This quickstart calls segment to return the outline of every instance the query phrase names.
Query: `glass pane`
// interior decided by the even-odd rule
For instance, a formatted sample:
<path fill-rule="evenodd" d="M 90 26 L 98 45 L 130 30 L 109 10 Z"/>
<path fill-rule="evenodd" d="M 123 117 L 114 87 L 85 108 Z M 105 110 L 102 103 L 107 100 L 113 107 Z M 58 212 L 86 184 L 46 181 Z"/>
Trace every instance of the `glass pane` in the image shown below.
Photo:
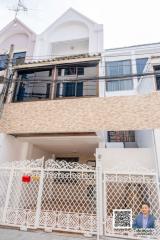
<path fill-rule="evenodd" d="M 76 73 L 76 68 L 74 67 L 69 67 L 65 69 L 65 71 L 64 75 L 75 75 Z"/>
<path fill-rule="evenodd" d="M 119 76 L 130 75 L 131 73 L 131 61 L 129 60 L 124 60 L 122 61 L 106 62 L 106 75 L 111 76 L 111 77 L 114 76 Z"/>
<path fill-rule="evenodd" d="M 160 90 L 160 76 L 156 76 L 157 89 L 158 90 Z"/>
<path fill-rule="evenodd" d="M 124 80 L 115 80 L 107 82 L 107 91 L 119 91 L 128 90 L 132 90 L 133 88 L 133 80 L 131 79 L 128 79 Z"/>
<path fill-rule="evenodd" d="M 26 52 L 17 52 L 19 53 L 14 53 L 13 58 L 13 64 L 15 65 L 16 64 L 20 64 L 24 63 L 25 58 L 26 54 Z"/>
<path fill-rule="evenodd" d="M 108 134 L 108 141 L 111 142 L 135 142 L 135 132 L 133 131 L 109 131 Z"/>
<path fill-rule="evenodd" d="M 0 70 L 4 70 L 6 68 L 7 62 L 7 55 L 0 55 Z"/>
<path fill-rule="evenodd" d="M 77 97 L 82 96 L 83 96 L 83 82 L 78 82 L 77 84 L 76 95 Z"/>
<path fill-rule="evenodd" d="M 82 67 L 78 67 L 77 74 L 80 75 L 84 75 L 84 68 Z"/>
<path fill-rule="evenodd" d="M 136 59 L 137 75 L 138 74 L 142 74 L 147 63 L 148 59 L 149 58 L 139 58 L 141 59 Z"/>
<path fill-rule="evenodd" d="M 63 96 L 66 97 L 75 96 L 75 83 L 70 82 L 68 83 L 63 83 Z"/>

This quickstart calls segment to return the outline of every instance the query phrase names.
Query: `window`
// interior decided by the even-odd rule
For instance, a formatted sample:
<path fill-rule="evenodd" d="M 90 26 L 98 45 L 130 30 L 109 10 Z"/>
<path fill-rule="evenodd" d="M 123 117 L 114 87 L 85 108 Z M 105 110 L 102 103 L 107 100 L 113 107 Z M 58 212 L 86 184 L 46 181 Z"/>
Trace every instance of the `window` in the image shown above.
<path fill-rule="evenodd" d="M 60 87 L 60 83 L 57 83 L 56 93 L 56 97 L 61 97 L 59 96 L 68 97 L 75 97 L 73 96 L 78 97 L 83 96 L 83 82 L 65 82 L 63 83 L 62 84 L 62 94 L 61 96 L 60 89 L 61 91 Z"/>
<path fill-rule="evenodd" d="M 20 71 L 18 74 L 18 80 L 16 83 L 13 99 L 14 102 L 33 101 L 44 99 L 49 99 L 50 95 L 51 86 L 50 80 L 50 69 L 46 70 L 42 70 L 44 71 L 37 70 L 29 71 Z"/>
<path fill-rule="evenodd" d="M 53 69 L 49 70 L 49 75 L 51 78 L 52 74 L 52 70 Z"/>
<path fill-rule="evenodd" d="M 109 131 L 108 134 L 108 141 L 111 142 L 135 142 L 135 132 L 133 131 Z"/>
<path fill-rule="evenodd" d="M 141 59 L 136 59 L 136 62 L 137 74 L 142 74 L 147 63 L 148 59 L 149 58 L 139 58 Z"/>
<path fill-rule="evenodd" d="M 82 67 L 78 67 L 77 71 L 77 75 L 84 75 L 84 68 Z"/>
<path fill-rule="evenodd" d="M 157 90 L 160 90 L 160 75 L 158 75 L 157 74 L 156 79 Z"/>
<path fill-rule="evenodd" d="M 119 91 L 132 90 L 133 88 L 133 80 L 131 79 L 126 79 L 124 80 L 111 80 L 107 82 L 107 91 Z"/>
<path fill-rule="evenodd" d="M 4 54 L 5 55 L 0 55 L 0 71 L 5 69 L 7 65 L 7 60 L 8 56 Z"/>
<path fill-rule="evenodd" d="M 61 76 L 62 69 L 60 68 L 58 68 L 58 76 Z"/>
<path fill-rule="evenodd" d="M 155 82 L 156 80 L 156 86 L 157 90 L 160 90 L 160 66 L 158 65 L 159 66 L 154 66 L 154 70 L 156 75 Z"/>
<path fill-rule="evenodd" d="M 118 61 L 106 62 L 106 75 L 110 77 L 119 77 L 129 75 L 131 74 L 131 60 L 124 60 L 122 61 Z"/>
<path fill-rule="evenodd" d="M 17 52 L 19 53 L 14 53 L 13 58 L 13 65 L 21 64 L 24 63 L 26 54 L 26 52 Z"/>
<path fill-rule="evenodd" d="M 131 61 L 129 60 L 122 60 L 124 61 L 120 61 L 106 62 L 106 75 L 113 78 L 114 77 L 122 77 L 122 79 L 111 79 L 107 81 L 107 86 L 106 84 L 107 91 L 115 91 L 132 90 L 133 88 L 133 82 L 132 78 L 124 78 L 123 80 L 123 75 L 124 77 L 130 75 L 131 75 Z"/>
<path fill-rule="evenodd" d="M 24 63 L 26 54 L 26 52 L 21 52 L 17 53 L 14 53 L 13 58 L 13 65 L 20 64 Z M 4 55 L 0 55 L 0 71 L 5 69 L 7 64 L 8 56 L 7 54 L 2 54 Z"/>
<path fill-rule="evenodd" d="M 65 75 L 76 75 L 76 67 L 67 67 L 69 68 L 65 68 L 64 76 Z"/>

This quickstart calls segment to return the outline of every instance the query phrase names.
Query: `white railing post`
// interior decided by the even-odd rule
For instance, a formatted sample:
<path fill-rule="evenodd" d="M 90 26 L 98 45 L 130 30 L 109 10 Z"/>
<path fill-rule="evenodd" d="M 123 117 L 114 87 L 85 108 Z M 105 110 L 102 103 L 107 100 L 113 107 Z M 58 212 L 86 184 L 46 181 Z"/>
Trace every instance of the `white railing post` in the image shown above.
<path fill-rule="evenodd" d="M 6 220 L 7 210 L 9 202 L 11 190 L 12 184 L 14 173 L 14 168 L 11 168 L 9 180 L 8 185 L 6 196 L 5 204 L 3 214 L 2 221 L 4 224 Z"/>
<path fill-rule="evenodd" d="M 97 221 L 97 240 L 99 240 L 99 238 L 103 233 L 103 227 L 102 210 L 102 169 L 101 156 L 102 155 L 98 154 L 96 156 L 96 205 Z"/>
<path fill-rule="evenodd" d="M 42 197 L 43 189 L 44 173 L 44 169 L 41 169 L 40 176 L 39 188 L 38 192 L 37 203 L 36 208 L 35 223 L 35 228 L 38 228 L 39 224 L 39 220 L 41 211 L 41 205 Z"/>

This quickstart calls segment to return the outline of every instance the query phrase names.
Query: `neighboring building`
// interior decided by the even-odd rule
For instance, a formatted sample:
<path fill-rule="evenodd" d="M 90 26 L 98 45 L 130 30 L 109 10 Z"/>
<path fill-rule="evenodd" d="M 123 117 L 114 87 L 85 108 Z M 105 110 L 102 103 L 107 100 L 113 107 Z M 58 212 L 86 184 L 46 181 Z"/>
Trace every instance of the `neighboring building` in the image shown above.
<path fill-rule="evenodd" d="M 0 75 L 3 76 L 4 74 L 3 70 L 6 68 L 7 61 L 8 57 L 7 55 L 9 52 L 11 44 L 14 44 L 14 46 L 13 65 L 20 63 L 24 63 L 26 56 L 29 58 L 33 57 L 33 53 L 36 39 L 36 34 L 18 19 L 16 18 L 0 31 Z"/>
<path fill-rule="evenodd" d="M 106 82 L 106 86 L 102 85 L 100 92 L 100 96 L 109 96 L 130 95 L 150 93 L 156 90 L 155 79 L 153 75 L 145 76 L 145 74 L 152 73 L 154 70 L 154 63 L 153 59 L 159 55 L 160 51 L 160 43 L 154 43 L 152 44 L 138 45 L 127 47 L 118 48 L 112 49 L 107 49 L 103 52 L 102 59 L 102 65 L 100 68 L 100 72 L 101 76 L 106 76 L 109 78 Z"/>
<path fill-rule="evenodd" d="M 1 147 L 0 152 L 1 165 L 9 161 L 12 167 L 1 169 L 2 178 L 9 181 L 7 190 L 0 195 L 3 200 L 0 209 L 2 215 L 1 224 L 22 227 L 47 229 L 88 233 L 88 232 L 109 235 L 126 233 L 124 229 L 120 232 L 112 227 L 113 215 L 113 209 L 132 209 L 134 218 L 139 211 L 141 203 L 146 200 L 150 201 L 153 212 L 157 217 L 156 224 L 160 230 L 159 207 L 160 153 L 160 132 L 158 123 L 160 94 L 159 96 L 160 43 L 113 49 L 103 50 L 103 26 L 90 20 L 73 9 L 69 9 L 45 31 L 37 37 L 33 57 L 24 63 L 18 64 L 13 67 L 14 76 L 8 92 L 7 99 L 0 122 L 0 143 Z M 40 161 L 43 156 L 45 161 L 39 166 Z M 9 176 L 5 171 L 12 171 Z"/>
<path fill-rule="evenodd" d="M 160 59 L 159 55 L 160 51 L 160 43 L 154 43 L 152 44 L 138 45 L 120 48 L 111 49 L 107 49 L 103 52 L 102 57 L 100 68 L 100 72 L 101 76 L 106 76 L 106 80 L 99 83 L 99 93 L 100 97 L 132 96 L 139 95 L 143 95 L 150 94 L 159 90 L 159 71 Z M 157 146 L 159 146 L 159 141 L 157 137 L 157 130 L 154 131 L 150 130 L 144 130 L 142 131 L 110 131 L 101 133 L 104 137 L 104 143 L 107 148 L 127 148 L 146 147 L 150 147 L 155 146 L 155 142 L 157 141 Z M 158 173 L 160 173 L 160 161 L 157 166 L 159 166 Z M 159 153 L 157 153 L 157 160 L 160 158 Z M 157 152 L 159 148 L 156 147 Z"/>

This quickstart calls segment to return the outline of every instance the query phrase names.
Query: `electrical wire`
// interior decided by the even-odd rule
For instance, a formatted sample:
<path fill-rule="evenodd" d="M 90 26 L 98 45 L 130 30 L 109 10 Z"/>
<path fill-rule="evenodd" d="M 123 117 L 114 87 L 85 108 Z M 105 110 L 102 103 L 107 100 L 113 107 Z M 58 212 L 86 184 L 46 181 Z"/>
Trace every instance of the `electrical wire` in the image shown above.
<path fill-rule="evenodd" d="M 135 78 L 140 79 L 141 77 L 146 78 L 144 77 L 149 77 L 149 76 L 153 77 L 157 76 L 157 73 L 155 72 L 147 72 L 149 73 L 137 74 L 133 74 L 120 76 L 116 76 L 110 77 L 106 75 L 102 76 L 83 77 L 77 78 L 76 77 L 71 79 L 72 78 L 66 77 L 65 78 L 63 77 L 57 78 L 53 80 L 50 78 L 51 79 L 37 78 L 33 77 L 33 80 L 32 78 L 28 79 L 22 79 L 16 78 L 18 79 L 13 79 L 14 84 L 15 83 L 17 82 L 32 83 L 42 83 L 42 82 L 46 83 L 50 83 L 71 82 L 88 82 L 86 81 L 93 82 L 98 82 L 103 81 L 101 82 L 107 81 L 107 82 L 111 81 L 124 80 L 129 80 Z M 3 84 L 4 83 L 6 83 L 12 80 L 4 78 Z M 158 77 L 160 74 L 159 72 Z"/>

